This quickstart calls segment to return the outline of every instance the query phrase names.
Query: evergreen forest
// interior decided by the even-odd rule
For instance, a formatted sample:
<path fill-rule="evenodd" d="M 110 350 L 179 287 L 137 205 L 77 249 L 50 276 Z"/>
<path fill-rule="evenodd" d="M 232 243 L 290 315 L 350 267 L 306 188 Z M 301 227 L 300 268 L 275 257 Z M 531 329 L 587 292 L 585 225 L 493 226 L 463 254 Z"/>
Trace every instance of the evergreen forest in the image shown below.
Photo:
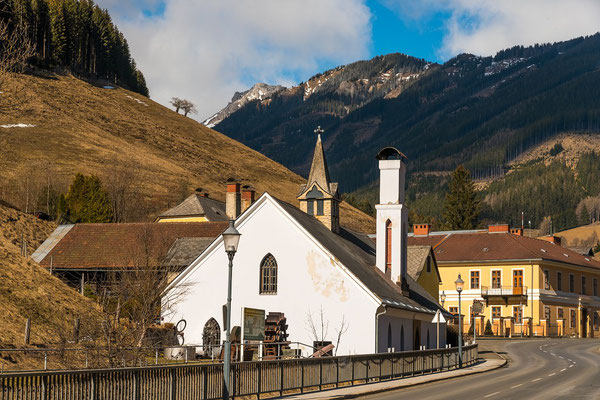
<path fill-rule="evenodd" d="M 0 21 L 8 25 L 11 30 L 18 29 L 23 30 L 35 48 L 35 55 L 30 62 L 33 67 L 50 68 L 60 67 L 82 78 L 100 79 L 112 84 L 119 85 L 148 97 L 149 94 L 144 77 L 131 56 L 127 40 L 113 22 L 107 10 L 101 8 L 91 0 L 0 0 Z"/>

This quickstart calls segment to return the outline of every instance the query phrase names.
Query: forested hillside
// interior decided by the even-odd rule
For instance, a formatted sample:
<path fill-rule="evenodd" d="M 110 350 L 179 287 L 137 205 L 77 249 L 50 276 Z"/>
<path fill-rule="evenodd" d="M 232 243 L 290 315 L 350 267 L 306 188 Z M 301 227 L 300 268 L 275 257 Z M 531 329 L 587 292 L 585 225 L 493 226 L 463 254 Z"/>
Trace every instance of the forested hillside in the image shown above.
<path fill-rule="evenodd" d="M 23 39 L 27 38 L 34 46 L 35 55 L 30 61 L 33 65 L 44 68 L 55 67 L 64 67 L 73 73 L 86 78 L 100 78 L 112 84 L 123 86 L 148 97 L 148 91 L 143 74 L 138 70 L 129 50 L 127 40 L 114 24 L 107 10 L 103 10 L 91 0 L 1 0 L 0 5 L 0 22 L 8 25 L 9 31 L 23 33 Z"/>

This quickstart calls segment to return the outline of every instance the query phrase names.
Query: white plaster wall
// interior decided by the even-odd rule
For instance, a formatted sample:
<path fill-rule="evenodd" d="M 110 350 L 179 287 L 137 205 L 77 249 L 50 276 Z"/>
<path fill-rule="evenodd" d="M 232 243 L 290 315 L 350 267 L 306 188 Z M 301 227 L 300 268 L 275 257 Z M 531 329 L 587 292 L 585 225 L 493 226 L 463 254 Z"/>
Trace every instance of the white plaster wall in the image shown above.
<path fill-rule="evenodd" d="M 404 203 L 405 197 L 405 179 L 406 165 L 400 160 L 379 160 L 380 178 L 380 204 L 400 204 Z"/>
<path fill-rule="evenodd" d="M 272 200 L 267 198 L 260 204 L 254 204 L 259 208 L 236 226 L 242 235 L 234 262 L 233 277 L 232 326 L 241 325 L 241 307 L 263 308 L 267 312 L 284 312 L 287 317 L 289 340 L 312 344 L 313 338 L 309 332 L 306 321 L 309 311 L 317 321 L 321 307 L 329 324 L 326 339 L 335 343 L 336 333 L 343 316 L 349 325 L 347 333 L 343 336 L 337 354 L 373 353 L 375 344 L 375 312 L 379 303 L 345 273 L 290 221 Z M 224 330 L 222 306 L 226 301 L 228 261 L 222 244 L 216 247 L 184 281 L 189 286 L 187 295 L 174 309 L 171 319 L 176 322 L 180 317 L 188 320 L 185 335 L 186 343 L 201 344 L 203 327 L 210 317 L 214 317 Z M 278 286 L 277 295 L 259 295 L 259 264 L 267 253 L 273 254 L 278 264 Z"/>
<path fill-rule="evenodd" d="M 376 205 L 377 212 L 376 217 L 376 266 L 383 272 L 385 272 L 385 260 L 386 246 L 385 233 L 387 220 L 390 220 L 392 224 L 392 254 L 391 279 L 395 282 L 400 281 L 401 274 L 406 272 L 406 260 L 402 260 L 403 256 L 402 249 L 407 244 L 403 242 L 407 239 L 402 233 L 402 226 L 407 224 L 408 216 L 408 209 L 403 205 L 382 205 Z"/>

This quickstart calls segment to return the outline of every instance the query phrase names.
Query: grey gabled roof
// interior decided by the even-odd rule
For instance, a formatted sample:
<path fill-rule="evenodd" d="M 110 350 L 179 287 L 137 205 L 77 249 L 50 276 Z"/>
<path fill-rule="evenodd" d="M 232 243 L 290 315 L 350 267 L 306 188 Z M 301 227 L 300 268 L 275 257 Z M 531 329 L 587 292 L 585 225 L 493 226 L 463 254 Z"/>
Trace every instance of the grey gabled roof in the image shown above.
<path fill-rule="evenodd" d="M 177 238 L 167 253 L 166 258 L 166 264 L 172 267 L 179 267 L 184 268 L 188 266 L 213 242 L 215 238 L 207 237 L 187 237 L 183 238 Z"/>
<path fill-rule="evenodd" d="M 226 213 L 225 203 L 194 193 L 194 194 L 185 199 L 183 202 L 159 215 L 159 218 L 164 217 L 175 217 L 198 216 L 205 216 L 210 221 L 224 221 L 228 220 Z"/>
<path fill-rule="evenodd" d="M 74 226 L 72 223 L 68 225 L 59 225 L 52 233 L 35 251 L 31 256 L 32 259 L 37 262 L 40 263 L 46 256 Z"/>
<path fill-rule="evenodd" d="M 334 233 L 313 217 L 303 212 L 296 207 L 274 197 L 278 204 L 323 246 L 374 294 L 385 304 L 392 307 L 434 314 L 436 310 L 441 308 L 431 296 L 413 280 L 409 278 L 411 298 L 405 297 L 402 293 L 399 286 L 395 284 L 376 267 L 374 242 L 366 235 L 354 232 L 341 228 L 339 234 Z"/>

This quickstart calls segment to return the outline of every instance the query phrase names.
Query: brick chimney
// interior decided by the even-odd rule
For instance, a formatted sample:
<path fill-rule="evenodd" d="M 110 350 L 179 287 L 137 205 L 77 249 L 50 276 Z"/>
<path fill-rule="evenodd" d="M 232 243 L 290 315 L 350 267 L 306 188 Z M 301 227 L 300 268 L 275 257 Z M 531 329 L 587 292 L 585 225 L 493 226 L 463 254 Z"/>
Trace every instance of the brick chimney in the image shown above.
<path fill-rule="evenodd" d="M 197 195 L 207 198 L 209 197 L 209 193 L 202 188 L 196 188 L 196 190 L 195 190 Z"/>
<path fill-rule="evenodd" d="M 430 225 L 428 224 L 417 224 L 413 225 L 413 232 L 415 236 L 428 236 L 430 232 Z"/>
<path fill-rule="evenodd" d="M 229 219 L 236 219 L 240 215 L 241 211 L 241 194 L 240 192 L 241 184 L 230 177 L 227 182 L 226 191 L 226 213 Z"/>
<path fill-rule="evenodd" d="M 523 228 L 511 228 L 510 231 L 510 233 L 518 236 L 523 236 Z"/>
<path fill-rule="evenodd" d="M 560 236 L 550 235 L 549 236 L 545 236 L 538 238 L 540 239 L 557 245 L 561 246 L 562 241 Z"/>
<path fill-rule="evenodd" d="M 252 186 L 248 185 L 244 185 L 242 188 L 241 195 L 241 211 L 242 213 L 247 209 L 254 203 L 256 191 L 255 190 Z"/>
<path fill-rule="evenodd" d="M 494 225 L 489 225 L 488 229 L 488 233 L 508 233 L 510 232 L 510 228 L 508 224 L 498 224 Z"/>

